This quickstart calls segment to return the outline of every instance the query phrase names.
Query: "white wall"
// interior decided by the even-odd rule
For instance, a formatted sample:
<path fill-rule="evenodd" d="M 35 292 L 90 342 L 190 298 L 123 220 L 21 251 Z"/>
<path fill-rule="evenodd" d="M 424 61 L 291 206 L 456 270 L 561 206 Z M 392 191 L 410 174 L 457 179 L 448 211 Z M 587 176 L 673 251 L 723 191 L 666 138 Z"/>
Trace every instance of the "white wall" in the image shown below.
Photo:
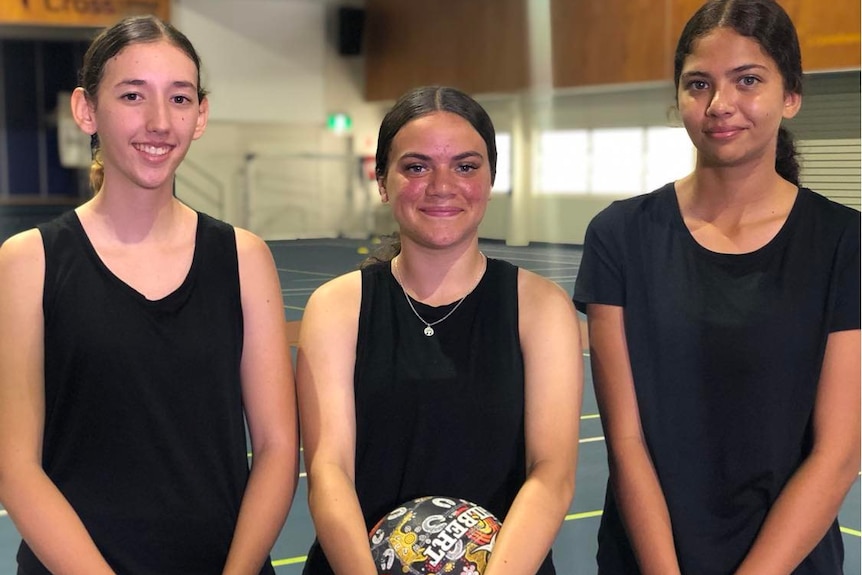
<path fill-rule="evenodd" d="M 206 134 L 192 146 L 187 160 L 178 173 L 177 194 L 193 206 L 271 239 L 328 235 L 367 235 L 374 190 L 360 182 L 357 156 L 374 153 L 376 132 L 385 107 L 363 101 L 364 58 L 338 55 L 336 7 L 350 4 L 361 6 L 362 0 L 174 0 L 172 5 L 172 22 L 190 38 L 203 60 L 202 82 L 210 92 L 210 119 Z M 351 115 L 354 127 L 349 135 L 334 135 L 325 128 L 328 114 L 339 112 Z"/>

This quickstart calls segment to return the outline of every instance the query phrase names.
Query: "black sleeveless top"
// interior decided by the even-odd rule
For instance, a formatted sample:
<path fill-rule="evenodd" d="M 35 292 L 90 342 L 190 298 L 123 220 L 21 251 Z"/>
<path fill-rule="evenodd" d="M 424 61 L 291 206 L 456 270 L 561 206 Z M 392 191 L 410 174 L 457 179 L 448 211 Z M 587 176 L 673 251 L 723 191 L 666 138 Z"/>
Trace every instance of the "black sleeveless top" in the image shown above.
<path fill-rule="evenodd" d="M 112 273 L 99 258 L 74 212 L 69 212 L 40 228 L 45 250 L 46 270 L 43 299 L 45 363 L 45 420 L 42 467 L 75 509 L 108 563 L 119 573 L 171 575 L 217 575 L 222 571 L 233 534 L 248 474 L 239 367 L 244 339 L 235 235 L 232 227 L 199 213 L 192 268 L 180 287 L 162 299 L 151 302 Z M 24 542 L 18 553 L 19 568 L 28 575 L 49 574 Z M 274 573 L 268 560 L 261 573 Z"/>
<path fill-rule="evenodd" d="M 434 326 L 434 336 L 424 335 L 425 326 L 413 313 L 388 263 L 372 265 L 362 271 L 362 294 L 354 380 L 357 424 L 356 489 L 368 530 L 397 505 L 420 496 L 437 495 L 465 499 L 481 505 L 503 520 L 526 477 L 524 423 L 524 371 L 518 332 L 517 267 L 500 260 L 488 259 L 487 270 L 479 284 L 451 316 Z M 317 575 L 332 573 L 317 542 L 313 544 L 303 573 Z M 445 316 L 457 303 L 434 308 L 413 300 L 414 308 L 429 324 Z M 549 555 L 538 574 L 549 575 L 555 572 Z"/>

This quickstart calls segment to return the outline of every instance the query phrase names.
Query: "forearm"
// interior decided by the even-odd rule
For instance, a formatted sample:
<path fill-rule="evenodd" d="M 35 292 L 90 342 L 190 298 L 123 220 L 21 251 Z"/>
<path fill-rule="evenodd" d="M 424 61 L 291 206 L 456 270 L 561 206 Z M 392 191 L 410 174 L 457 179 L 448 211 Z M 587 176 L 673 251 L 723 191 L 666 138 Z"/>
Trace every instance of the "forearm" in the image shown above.
<path fill-rule="evenodd" d="M 371 556 L 369 538 L 353 483 L 348 476 L 338 469 L 332 467 L 310 476 L 309 491 L 309 505 L 318 539 L 335 574 L 340 575 L 376 575 L 377 571 Z"/>
<path fill-rule="evenodd" d="M 243 498 L 234 535 L 224 569 L 223 575 L 255 575 L 259 572 L 283 526 L 293 499 L 298 479 L 298 455 L 287 449 L 269 449 L 263 448 L 255 452 L 249 478 Z"/>
<path fill-rule="evenodd" d="M 756 575 L 789 574 L 808 555 L 823 537 L 835 519 L 845 496 L 858 472 L 858 458 L 851 457 L 842 461 L 831 461 L 825 457 L 812 455 L 804 462 L 786 485 L 770 510 L 753 546 L 737 571 L 737 575 Z"/>
<path fill-rule="evenodd" d="M 114 575 L 113 571 L 99 551 L 77 514 L 63 495 L 40 469 L 31 472 L 21 471 L 2 482 L 2 500 L 10 517 L 24 540 L 48 570 L 56 575 Z"/>
<path fill-rule="evenodd" d="M 670 575 L 680 573 L 673 537 L 671 521 L 665 498 L 653 465 L 642 441 L 632 439 L 627 441 L 621 441 L 611 450 L 610 469 L 611 486 L 631 544 L 643 575 Z"/>
<path fill-rule="evenodd" d="M 574 465 L 545 464 L 539 463 L 533 469 L 518 493 L 506 517 L 498 536 L 486 570 L 485 575 L 534 575 L 541 565 L 552 545 L 568 510 L 574 493 Z"/>

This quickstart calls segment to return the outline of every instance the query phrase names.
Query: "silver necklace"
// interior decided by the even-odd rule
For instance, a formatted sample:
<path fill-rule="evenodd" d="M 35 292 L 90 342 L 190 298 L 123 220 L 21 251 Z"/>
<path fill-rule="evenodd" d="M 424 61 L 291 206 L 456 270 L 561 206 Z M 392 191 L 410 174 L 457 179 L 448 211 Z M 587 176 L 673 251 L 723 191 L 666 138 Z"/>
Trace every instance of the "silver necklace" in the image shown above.
<path fill-rule="evenodd" d="M 398 266 L 397 256 L 394 260 L 394 266 L 396 273 L 396 277 L 409 306 L 413 313 L 425 326 L 423 333 L 428 337 L 433 336 L 435 332 L 433 326 L 441 323 L 447 319 L 457 310 L 467 297 L 475 288 L 475 286 L 457 302 L 452 309 L 441 318 L 433 322 L 428 322 L 418 313 L 413 304 L 411 299 L 407 293 L 402 275 Z M 483 263 L 487 260 L 481 251 L 480 254 L 483 258 Z"/>

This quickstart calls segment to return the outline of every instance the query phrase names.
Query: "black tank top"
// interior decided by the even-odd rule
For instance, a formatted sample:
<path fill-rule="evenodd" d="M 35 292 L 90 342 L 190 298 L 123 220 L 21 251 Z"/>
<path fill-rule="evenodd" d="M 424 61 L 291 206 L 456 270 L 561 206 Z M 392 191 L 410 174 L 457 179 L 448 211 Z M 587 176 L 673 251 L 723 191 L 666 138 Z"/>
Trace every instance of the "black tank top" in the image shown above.
<path fill-rule="evenodd" d="M 401 503 L 422 496 L 437 495 L 461 498 L 481 505 L 503 520 L 526 477 L 524 423 L 524 371 L 519 339 L 518 316 L 517 267 L 500 260 L 488 259 L 487 271 L 476 288 L 450 317 L 434 326 L 434 336 L 424 335 L 425 325 L 413 313 L 387 262 L 362 270 L 362 294 L 354 381 L 357 425 L 356 488 L 367 529 Z M 332 573 L 316 541 L 310 552 L 304 573 L 315 575 Z M 445 316 L 456 303 L 434 308 L 414 301 L 415 309 L 429 324 Z M 555 573 L 549 555 L 538 574 L 547 575 Z"/>
<path fill-rule="evenodd" d="M 115 276 L 100 260 L 74 212 L 39 227 L 44 244 L 46 267 L 43 301 L 45 337 L 45 425 L 42 466 L 78 514 L 104 556 L 117 573 L 207 575 L 221 573 L 232 538 L 248 474 L 239 371 L 243 328 L 235 234 L 231 226 L 199 213 L 194 256 L 190 271 L 181 286 L 164 298 L 152 302 Z M 20 567 L 29 575 L 49 574 L 23 542 L 18 555 Z M 274 573 L 268 561 L 262 573 Z"/>

